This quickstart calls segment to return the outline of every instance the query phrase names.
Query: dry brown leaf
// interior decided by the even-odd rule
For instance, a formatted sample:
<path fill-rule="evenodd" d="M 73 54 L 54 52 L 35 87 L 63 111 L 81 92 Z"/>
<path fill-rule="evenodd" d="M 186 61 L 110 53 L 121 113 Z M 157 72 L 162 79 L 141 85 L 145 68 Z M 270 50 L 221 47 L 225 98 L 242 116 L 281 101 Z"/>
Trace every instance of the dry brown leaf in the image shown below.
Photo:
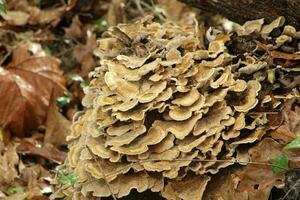
<path fill-rule="evenodd" d="M 96 34 L 91 31 L 92 30 L 87 30 L 86 39 L 85 45 L 78 45 L 74 48 L 73 55 L 77 62 L 81 64 L 81 73 L 80 71 L 81 76 L 85 77 L 95 68 L 96 64 L 96 62 L 93 56 L 93 51 L 96 49 L 97 45 L 96 38 Z"/>
<path fill-rule="evenodd" d="M 42 10 L 37 7 L 33 7 L 29 6 L 26 10 L 29 14 L 30 12 L 29 24 L 34 25 L 44 25 L 51 24 L 52 26 L 56 26 L 61 19 L 64 13 L 66 12 L 67 8 L 68 7 L 64 6 L 57 8 L 53 8 L 45 10 Z"/>
<path fill-rule="evenodd" d="M 96 62 L 91 53 L 89 53 L 85 55 L 81 61 L 81 76 L 86 77 L 87 77 L 90 72 L 95 68 L 96 64 Z"/>
<path fill-rule="evenodd" d="M 46 133 L 44 138 L 44 142 L 46 143 L 50 143 L 57 146 L 64 145 L 66 145 L 66 136 L 70 134 L 71 129 L 70 131 L 71 122 L 62 115 L 58 110 L 55 99 L 54 98 L 51 102 L 47 116 L 46 127 Z"/>
<path fill-rule="evenodd" d="M 195 16 L 195 13 L 190 10 L 186 5 L 177 0 L 158 0 L 158 5 L 164 10 L 164 14 L 165 14 L 168 20 L 172 20 L 186 25 L 187 24 L 192 24 Z"/>
<path fill-rule="evenodd" d="M 16 167 L 19 163 L 19 158 L 16 151 L 16 147 L 17 147 L 16 143 L 12 142 L 11 143 L 7 145 L 5 149 L 0 149 L 0 185 L 11 183 L 14 179 L 18 177 L 18 173 L 16 169 Z"/>
<path fill-rule="evenodd" d="M 55 8 L 42 9 L 29 3 L 27 0 L 17 1 L 18 0 L 13 0 L 8 3 L 7 8 L 8 9 L 7 13 L 1 14 L 2 17 L 9 25 L 20 26 L 27 24 L 36 25 L 49 25 L 56 26 L 61 19 L 64 14 L 75 6 L 77 0 L 69 0 L 67 4 L 59 7 Z"/>
<path fill-rule="evenodd" d="M 275 186 L 278 187 L 282 187 L 284 183 L 284 175 L 280 175 L 278 176 L 273 173 L 270 166 L 268 164 L 271 159 L 281 154 L 282 145 L 278 143 L 274 140 L 270 138 L 266 138 L 257 145 L 251 149 L 249 151 L 251 157 L 250 161 L 262 163 L 262 165 L 259 165 L 250 163 L 243 168 L 239 166 L 235 166 L 222 171 L 218 174 L 213 176 L 211 181 L 209 182 L 204 195 L 204 200 L 227 200 L 231 199 L 248 200 L 267 200 L 270 194 L 271 189 Z M 264 162 L 267 165 L 263 165 Z"/>
<path fill-rule="evenodd" d="M 240 181 L 239 176 L 238 178 L 237 174 L 241 169 L 240 167 L 238 168 L 231 167 L 221 171 L 221 172 L 213 176 L 211 180 L 208 184 L 204 193 L 203 200 L 265 200 L 268 198 L 268 194 L 264 191 L 258 190 L 260 191 L 249 192 L 245 191 L 241 191 L 238 189 L 238 185 Z"/>
<path fill-rule="evenodd" d="M 41 56 L 41 51 L 34 52 L 39 48 L 41 49 L 40 45 L 32 43 L 28 43 L 19 46 L 13 54 L 12 65 L 6 68 L 0 67 L 0 124 L 9 129 L 13 133 L 21 137 L 30 130 L 36 128 L 43 123 L 47 114 L 50 99 L 52 94 L 56 97 L 62 95 L 65 89 L 64 85 L 65 81 L 59 68 L 60 62 L 56 58 L 49 56 Z M 32 49 L 33 56 L 28 57 L 20 53 L 26 50 Z"/>
<path fill-rule="evenodd" d="M 47 143 L 42 145 L 41 143 L 36 140 L 35 140 L 32 138 L 27 138 L 22 140 L 20 145 L 17 147 L 17 151 L 20 153 L 21 153 L 34 156 L 38 156 L 45 159 L 58 163 L 62 163 L 65 160 L 66 154 L 65 152 L 61 151 L 52 145 L 53 144 Z"/>
<path fill-rule="evenodd" d="M 82 23 L 81 23 L 79 18 L 77 14 L 72 20 L 72 24 L 69 26 L 71 27 L 65 28 L 65 36 L 74 38 L 78 38 L 78 39 L 82 38 L 83 34 L 82 27 Z"/>
<path fill-rule="evenodd" d="M 181 199 L 185 200 L 192 199 L 202 199 L 203 194 L 206 188 L 207 184 L 210 180 L 210 176 L 196 176 L 192 177 L 185 177 L 185 179 L 184 180 L 176 181 L 169 182 L 162 193 L 163 197 L 164 197 L 170 200 L 176 200 Z"/>
<path fill-rule="evenodd" d="M 242 172 L 238 174 L 241 180 L 238 187 L 241 191 L 254 192 L 260 191 L 264 193 L 268 196 L 271 190 L 274 186 L 279 187 L 283 186 L 284 182 L 284 175 L 278 175 L 274 174 L 272 170 L 270 165 L 262 165 L 248 164 Z M 268 164 L 270 160 L 277 156 L 282 154 L 282 150 L 283 146 L 274 140 L 270 138 L 265 138 L 253 148 L 248 151 L 251 157 L 252 162 L 266 163 Z"/>
<path fill-rule="evenodd" d="M 47 182 L 44 180 L 51 179 L 52 177 L 50 173 L 50 172 L 45 169 L 39 164 L 33 164 L 35 165 L 30 165 L 26 166 L 23 170 L 20 171 L 21 176 L 21 180 L 25 182 L 27 186 L 26 190 L 27 196 L 28 194 L 27 199 L 38 199 L 42 200 L 41 194 L 42 196 L 42 190 L 47 187 L 49 191 L 50 190 L 53 190 L 52 186 Z"/>
<path fill-rule="evenodd" d="M 281 124 L 282 126 L 283 121 L 284 121 L 282 112 L 276 112 L 274 113 L 270 113 L 267 115 L 268 123 L 269 128 L 273 130 L 274 129 L 278 128 Z"/>
<path fill-rule="evenodd" d="M 282 140 L 287 143 L 291 142 L 300 132 L 300 106 L 295 106 L 294 110 L 293 111 L 292 106 L 294 101 L 293 100 L 289 100 L 285 105 L 285 107 L 282 112 L 283 117 L 284 119 L 284 123 L 279 127 L 275 130 L 271 132 L 271 136 L 275 139 L 279 139 Z"/>
<path fill-rule="evenodd" d="M 19 26 L 23 26 L 23 25 L 27 24 L 28 20 L 30 16 L 30 15 L 25 12 L 21 11 L 7 11 L 6 13 L 2 13 L 0 14 L 4 20 L 6 20 L 7 23 L 11 25 Z"/>

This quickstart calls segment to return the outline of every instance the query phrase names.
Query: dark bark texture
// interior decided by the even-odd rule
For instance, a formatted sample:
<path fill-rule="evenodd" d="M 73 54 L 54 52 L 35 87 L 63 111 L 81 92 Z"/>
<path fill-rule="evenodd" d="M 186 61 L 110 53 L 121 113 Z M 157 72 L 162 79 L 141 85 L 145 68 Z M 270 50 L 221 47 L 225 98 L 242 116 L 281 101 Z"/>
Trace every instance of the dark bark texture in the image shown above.
<path fill-rule="evenodd" d="M 220 14 L 235 22 L 242 23 L 248 20 L 263 18 L 268 22 L 273 20 L 280 16 L 285 16 L 287 24 L 289 24 L 295 27 L 299 30 L 300 28 L 300 0 L 180 0 L 188 5 L 196 7 L 206 11 L 208 11 Z"/>

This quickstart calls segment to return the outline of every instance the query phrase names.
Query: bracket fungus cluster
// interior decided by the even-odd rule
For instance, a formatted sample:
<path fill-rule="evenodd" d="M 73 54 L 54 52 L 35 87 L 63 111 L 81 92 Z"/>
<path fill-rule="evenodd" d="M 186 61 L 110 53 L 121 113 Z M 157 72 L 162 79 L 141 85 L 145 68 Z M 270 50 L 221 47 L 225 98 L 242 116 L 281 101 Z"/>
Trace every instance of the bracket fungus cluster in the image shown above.
<path fill-rule="evenodd" d="M 209 36 L 207 49 L 201 49 L 203 43 L 196 28 L 192 26 L 177 26 L 169 23 L 161 24 L 155 22 L 149 17 L 131 24 L 122 24 L 109 29 L 99 41 L 99 47 L 96 53 L 100 58 L 101 66 L 91 73 L 92 81 L 85 91 L 86 95 L 83 101 L 86 110 L 75 117 L 71 134 L 68 138 L 69 142 L 68 164 L 80 177 L 75 186 L 74 199 L 89 199 L 112 196 L 119 198 L 128 195 L 132 189 L 142 192 L 148 190 L 159 192 L 167 199 L 182 199 L 197 200 L 201 199 L 206 186 L 210 180 L 212 175 L 233 164 L 238 160 L 240 146 L 258 141 L 267 133 L 268 118 L 259 112 L 254 112 L 257 108 L 264 106 L 273 109 L 280 107 L 283 103 L 280 98 L 270 98 L 266 93 L 265 83 L 270 81 L 270 70 L 279 69 L 278 73 L 287 74 L 291 68 L 284 70 L 279 66 L 272 68 L 268 62 L 258 58 L 255 51 L 259 51 L 260 46 L 255 44 L 253 51 L 235 55 L 229 51 L 228 38 L 219 34 Z M 255 37 L 268 38 L 272 31 L 283 24 L 281 18 L 269 25 L 264 25 L 263 20 L 247 22 L 238 32 L 239 36 L 255 33 Z M 291 26 L 285 26 L 282 34 L 275 39 L 273 49 L 279 48 L 298 34 Z M 279 87 L 280 82 L 273 83 L 275 89 Z"/>

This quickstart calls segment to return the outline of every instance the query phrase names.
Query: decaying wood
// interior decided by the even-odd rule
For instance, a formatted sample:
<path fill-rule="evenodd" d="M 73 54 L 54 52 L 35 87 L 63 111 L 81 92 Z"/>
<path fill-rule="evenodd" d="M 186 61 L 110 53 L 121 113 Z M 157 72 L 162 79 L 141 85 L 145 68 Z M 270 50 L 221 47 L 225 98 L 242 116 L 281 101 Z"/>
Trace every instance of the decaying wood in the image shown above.
<path fill-rule="evenodd" d="M 288 24 L 292 25 L 298 29 L 300 29 L 300 0 L 180 0 L 191 6 L 194 6 L 203 10 L 221 14 L 226 17 L 235 22 L 242 23 L 248 20 L 263 18 L 268 22 L 272 21 L 279 16 L 285 16 Z"/>

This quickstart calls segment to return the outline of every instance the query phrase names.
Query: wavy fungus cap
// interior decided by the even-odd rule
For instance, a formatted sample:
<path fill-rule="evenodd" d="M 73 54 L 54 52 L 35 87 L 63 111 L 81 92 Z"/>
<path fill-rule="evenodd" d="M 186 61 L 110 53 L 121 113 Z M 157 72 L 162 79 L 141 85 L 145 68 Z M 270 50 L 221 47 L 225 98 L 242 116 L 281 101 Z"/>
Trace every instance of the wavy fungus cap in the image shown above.
<path fill-rule="evenodd" d="M 96 53 L 101 58 L 101 66 L 91 73 L 92 80 L 89 86 L 85 91 L 86 95 L 83 102 L 87 109 L 74 121 L 72 134 L 68 138 L 70 142 L 68 160 L 70 167 L 81 176 L 75 187 L 76 198 L 83 199 L 92 199 L 96 197 L 105 197 L 113 195 L 119 198 L 128 195 L 131 189 L 135 189 L 139 192 L 150 190 L 160 193 L 168 199 L 182 199 L 197 200 L 201 199 L 204 190 L 212 175 L 217 173 L 221 169 L 233 164 L 236 159 L 236 150 L 239 145 L 256 142 L 266 133 L 263 126 L 266 122 L 262 116 L 252 117 L 248 114 L 259 102 L 258 96 L 262 88 L 261 83 L 262 79 L 255 72 L 261 70 L 267 66 L 256 58 L 244 59 L 242 67 L 238 67 L 233 61 L 234 56 L 229 54 L 223 40 L 218 38 L 210 43 L 207 50 L 199 49 L 202 45 L 194 26 L 180 26 L 152 22 L 151 18 L 146 18 L 133 24 L 119 25 L 108 30 L 99 41 L 99 47 Z M 246 32 L 263 31 L 263 35 L 267 36 L 273 26 L 281 25 L 278 20 L 269 26 L 261 28 L 263 20 L 245 24 Z M 218 163 L 217 160 L 226 160 Z"/>

